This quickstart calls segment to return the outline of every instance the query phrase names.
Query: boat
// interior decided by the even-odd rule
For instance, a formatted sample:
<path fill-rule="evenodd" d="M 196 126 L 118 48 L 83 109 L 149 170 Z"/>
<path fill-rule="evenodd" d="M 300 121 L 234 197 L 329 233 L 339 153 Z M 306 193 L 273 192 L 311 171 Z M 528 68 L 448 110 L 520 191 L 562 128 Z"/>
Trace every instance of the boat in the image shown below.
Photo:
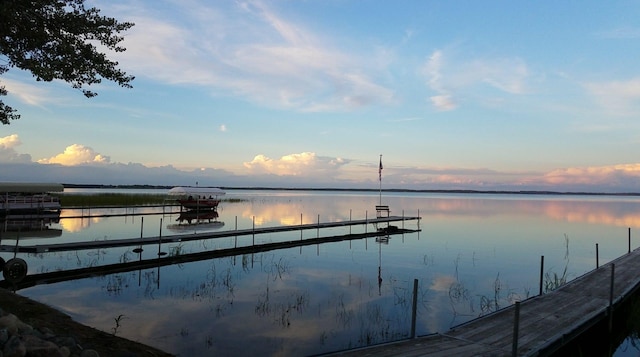
<path fill-rule="evenodd" d="M 216 210 L 218 205 L 220 202 L 220 196 L 225 195 L 225 192 L 219 188 L 207 187 L 178 186 L 173 188 L 167 193 L 171 196 L 176 196 L 176 200 L 181 206 L 187 210 Z"/>
<path fill-rule="evenodd" d="M 6 215 L 17 212 L 44 212 L 48 211 L 59 212 L 61 209 L 60 201 L 58 197 L 50 195 L 51 192 L 63 192 L 64 188 L 63 184 L 51 183 L 26 183 L 0 182 L 0 215 Z"/>
<path fill-rule="evenodd" d="M 179 223 L 168 225 L 167 228 L 174 231 L 197 230 L 206 230 L 222 228 L 225 223 L 217 220 L 219 216 L 217 210 L 204 210 L 198 211 L 192 210 L 188 210 L 180 213 L 179 217 L 175 220 Z"/>

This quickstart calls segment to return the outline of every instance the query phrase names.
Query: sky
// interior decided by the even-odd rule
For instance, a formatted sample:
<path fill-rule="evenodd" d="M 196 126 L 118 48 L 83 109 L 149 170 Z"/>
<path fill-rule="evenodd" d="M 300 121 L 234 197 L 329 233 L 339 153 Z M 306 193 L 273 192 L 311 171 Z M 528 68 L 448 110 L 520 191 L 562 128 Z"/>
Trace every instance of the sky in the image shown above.
<path fill-rule="evenodd" d="M 99 96 L 89 99 L 63 81 L 37 82 L 29 73 L 14 68 L 0 77 L 0 82 L 9 92 L 3 101 L 18 110 L 22 118 L 0 128 L 0 181 L 48 181 L 71 183 L 226 186 L 305 187 L 501 190 L 547 190 L 567 192 L 640 192 L 640 3 L 636 1 L 485 1 L 411 0 L 401 1 L 331 0 L 231 1 L 99 0 L 86 3 L 101 9 L 101 14 L 136 24 L 124 34 L 125 53 L 107 53 L 127 73 L 136 77 L 131 90 L 106 81 L 91 87 Z"/>

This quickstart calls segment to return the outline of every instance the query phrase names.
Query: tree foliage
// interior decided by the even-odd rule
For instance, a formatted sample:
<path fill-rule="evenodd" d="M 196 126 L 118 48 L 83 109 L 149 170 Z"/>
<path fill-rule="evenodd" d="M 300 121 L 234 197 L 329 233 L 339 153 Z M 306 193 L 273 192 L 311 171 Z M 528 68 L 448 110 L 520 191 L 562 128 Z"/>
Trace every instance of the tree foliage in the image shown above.
<path fill-rule="evenodd" d="M 57 79 L 70 83 L 73 88 L 80 90 L 89 98 L 98 94 L 85 88 L 101 82 L 103 78 L 114 82 L 125 88 L 131 88 L 130 82 L 135 79 L 116 67 L 119 63 L 108 59 L 106 54 L 98 50 L 98 46 L 117 52 L 126 51 L 119 45 L 123 38 L 118 34 L 132 27 L 133 23 L 119 22 L 115 19 L 100 15 L 100 10 L 96 8 L 86 8 L 83 0 L 0 0 L 0 76 L 13 67 L 30 71 L 37 81 L 50 81 Z M 20 117 L 15 109 L 5 104 L 0 99 L 0 122 L 7 124 Z M 5 96 L 7 92 L 4 86 L 0 86 L 0 96 Z"/>

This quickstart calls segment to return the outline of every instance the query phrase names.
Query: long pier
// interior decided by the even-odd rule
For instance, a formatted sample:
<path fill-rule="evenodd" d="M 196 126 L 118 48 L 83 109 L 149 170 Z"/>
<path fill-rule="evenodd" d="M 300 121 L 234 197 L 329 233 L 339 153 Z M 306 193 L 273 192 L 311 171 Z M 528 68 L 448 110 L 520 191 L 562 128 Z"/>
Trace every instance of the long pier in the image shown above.
<path fill-rule="evenodd" d="M 640 289 L 640 250 L 636 249 L 566 284 L 551 292 L 533 297 L 493 313 L 470 321 L 455 327 L 444 333 L 437 333 L 406 340 L 357 349 L 332 353 L 331 356 L 374 357 L 401 356 L 410 357 L 481 356 L 549 356 L 596 324 L 608 320 L 610 329 L 613 323 L 613 311 L 627 298 Z"/>
<path fill-rule="evenodd" d="M 293 240 L 281 242 L 274 242 L 231 248 L 218 249 L 206 251 L 154 258 L 134 260 L 128 262 L 57 271 L 27 275 L 17 281 L 5 280 L 0 281 L 0 288 L 10 289 L 14 291 L 42 284 L 49 284 L 101 275 L 119 273 L 185 263 L 246 254 L 252 254 L 287 248 L 308 246 L 317 244 L 369 238 L 383 236 L 387 237 L 400 234 L 419 232 L 419 230 L 411 229 L 398 229 L 388 232 L 373 231 L 365 233 L 360 233 L 313 238 L 309 238 L 302 240 Z"/>
<path fill-rule="evenodd" d="M 88 249 L 151 245 L 178 242 L 182 242 L 205 239 L 263 234 L 270 233 L 316 229 L 362 225 L 401 222 L 415 220 L 420 220 L 420 216 L 389 216 L 366 219 L 362 219 L 330 222 L 321 222 L 306 224 L 284 226 L 264 227 L 195 233 L 191 234 L 177 234 L 161 236 L 119 239 L 76 242 L 52 244 L 42 244 L 26 246 L 14 245 L 0 245 L 0 252 L 25 253 L 35 253 L 69 251 Z"/>

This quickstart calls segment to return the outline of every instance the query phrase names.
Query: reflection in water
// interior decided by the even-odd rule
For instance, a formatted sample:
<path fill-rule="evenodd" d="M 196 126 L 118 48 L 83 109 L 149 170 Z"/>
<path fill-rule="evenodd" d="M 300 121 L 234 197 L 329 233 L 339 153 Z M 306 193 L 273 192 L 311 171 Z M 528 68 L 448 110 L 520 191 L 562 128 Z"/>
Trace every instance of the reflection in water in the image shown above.
<path fill-rule="evenodd" d="M 413 279 L 419 280 L 417 335 L 440 332 L 538 293 L 540 256 L 545 255 L 545 277 L 551 282 L 578 276 L 595 267 L 594 246 L 600 242 L 600 264 L 627 252 L 626 228 L 639 228 L 640 199 L 623 197 L 527 196 L 497 195 L 435 195 L 394 193 L 384 197 L 393 215 L 422 215 L 421 232 L 394 236 L 389 239 L 369 238 L 202 260 L 28 288 L 20 293 L 62 309 L 80 322 L 181 355 L 309 355 L 406 338 L 410 332 Z M 378 194 L 274 192 L 243 192 L 238 196 L 252 194 L 252 200 L 223 204 L 218 217 L 232 223 L 216 229 L 246 229 L 257 226 L 312 224 L 320 221 L 343 221 L 375 216 Z M 139 255 L 127 248 L 24 255 L 33 273 L 155 258 L 160 248 L 169 258 L 189 253 L 251 245 L 251 236 L 165 244 L 160 247 L 146 247 Z M 159 231 L 181 218 L 174 214 L 139 218 L 109 217 L 83 224 L 84 230 L 76 230 L 61 220 L 64 241 L 158 236 Z M 271 242 L 303 238 L 299 231 L 266 235 L 260 239 Z M 374 227 L 354 226 L 353 232 L 375 231 Z M 348 234 L 350 228 L 335 228 L 331 234 Z M 416 228 L 417 222 L 407 222 L 408 228 Z"/>
<path fill-rule="evenodd" d="M 9 239 L 47 238 L 58 237 L 62 235 L 62 230 L 53 226 L 60 221 L 60 211 L 25 212 L 7 213 L 3 211 L 0 214 L 0 238 Z"/>

